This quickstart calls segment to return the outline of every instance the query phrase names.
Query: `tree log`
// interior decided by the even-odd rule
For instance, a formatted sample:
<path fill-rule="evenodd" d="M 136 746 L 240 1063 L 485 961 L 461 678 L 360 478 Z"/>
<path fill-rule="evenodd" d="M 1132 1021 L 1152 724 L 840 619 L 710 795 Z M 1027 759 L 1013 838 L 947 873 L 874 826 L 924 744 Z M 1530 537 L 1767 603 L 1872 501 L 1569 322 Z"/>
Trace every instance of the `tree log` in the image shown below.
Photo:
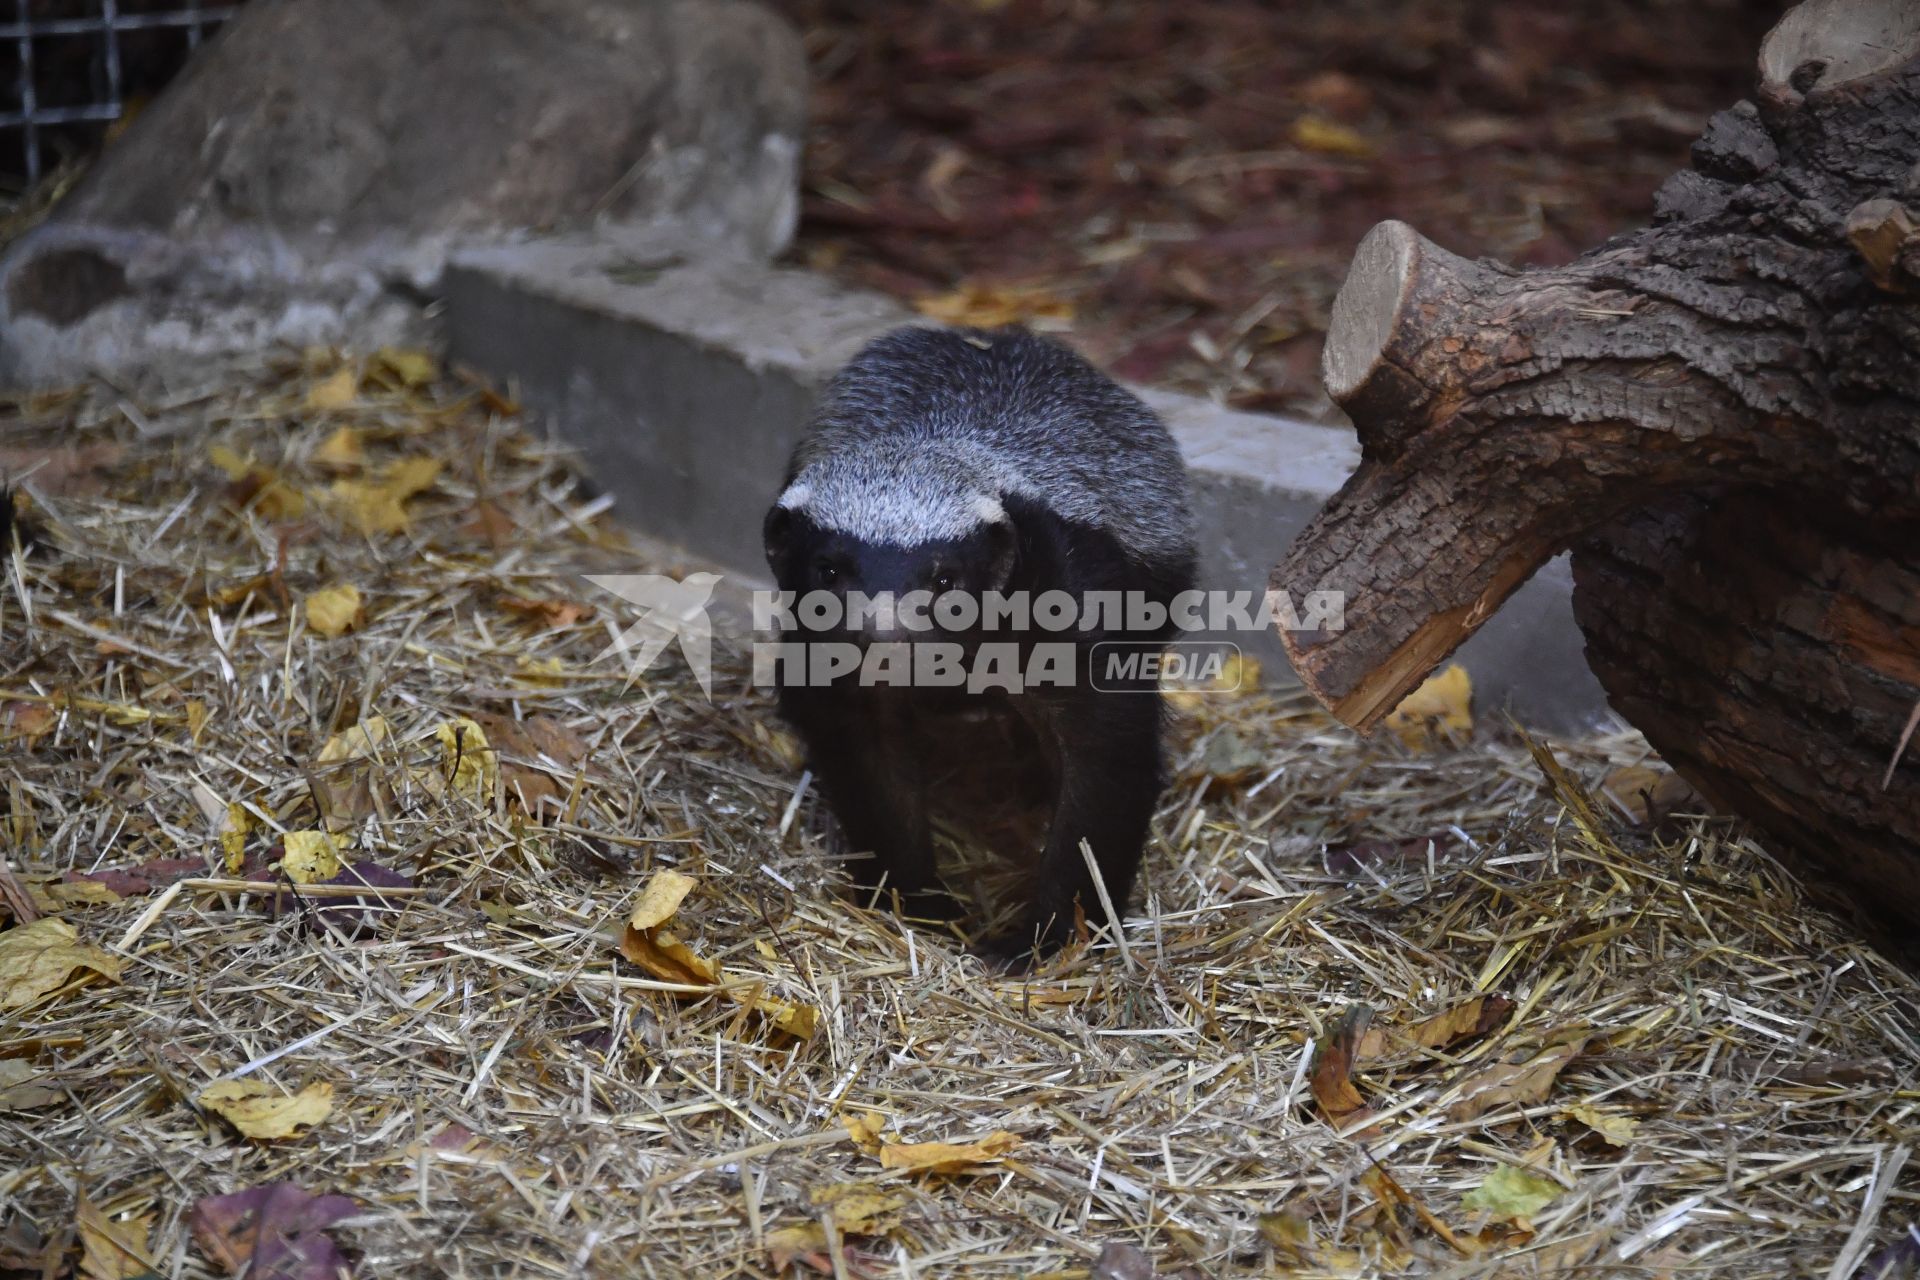
<path fill-rule="evenodd" d="M 1920 526 L 1891 524 L 1875 528 L 1810 509 L 1783 520 L 1777 499 L 1757 493 L 1712 500 L 1688 498 L 1628 515 L 1584 543 L 1574 556 L 1576 615 L 1587 637 L 1589 658 L 1615 706 L 1717 807 L 1746 816 L 1777 846 L 1807 855 L 1821 872 L 1815 887 L 1865 906 L 1880 922 L 1904 926 L 1908 944 L 1920 914 L 1920 758 L 1920 742 L 1905 741 L 1920 705 Z"/>
<path fill-rule="evenodd" d="M 1769 491 L 1778 510 L 1819 503 L 1867 523 L 1920 519 L 1920 312 L 1901 286 L 1902 245 L 1894 209 L 1920 215 L 1920 8 L 1900 0 L 1812 0 L 1784 18 L 1764 44 L 1758 100 L 1719 113 L 1694 148 L 1694 165 L 1661 188 L 1654 226 L 1613 240 L 1561 269 L 1521 271 L 1455 257 L 1400 223 L 1384 223 L 1366 237 L 1334 306 L 1323 365 L 1329 391 L 1356 422 L 1364 463 L 1290 549 L 1272 582 L 1289 592 L 1343 591 L 1346 629 L 1284 636 L 1297 672 L 1313 692 L 1348 724 L 1370 729 L 1547 559 L 1629 512 L 1673 495 Z M 1876 266 L 1858 241 L 1887 250 Z"/>

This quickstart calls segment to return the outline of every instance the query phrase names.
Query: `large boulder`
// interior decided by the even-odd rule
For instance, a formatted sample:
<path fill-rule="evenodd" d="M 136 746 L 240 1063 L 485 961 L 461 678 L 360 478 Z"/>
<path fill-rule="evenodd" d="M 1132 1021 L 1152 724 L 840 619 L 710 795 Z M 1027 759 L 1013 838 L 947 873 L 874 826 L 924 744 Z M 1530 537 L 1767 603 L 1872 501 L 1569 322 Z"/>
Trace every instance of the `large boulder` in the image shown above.
<path fill-rule="evenodd" d="M 595 223 L 717 255 L 772 256 L 787 244 L 795 222 L 806 87 L 805 61 L 796 36 L 780 19 L 746 0 L 251 0 L 176 82 L 112 146 L 53 217 L 0 258 L 0 379 L 12 384 L 57 382 L 90 372 L 135 376 L 284 343 L 419 341 L 445 255 L 455 242 Z"/>

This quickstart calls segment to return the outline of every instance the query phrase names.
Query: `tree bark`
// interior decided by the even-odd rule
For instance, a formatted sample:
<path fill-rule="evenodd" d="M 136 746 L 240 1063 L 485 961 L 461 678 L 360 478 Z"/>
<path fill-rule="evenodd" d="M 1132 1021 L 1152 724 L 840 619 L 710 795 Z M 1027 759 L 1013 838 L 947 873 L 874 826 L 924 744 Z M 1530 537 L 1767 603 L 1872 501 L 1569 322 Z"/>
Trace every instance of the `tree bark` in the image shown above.
<path fill-rule="evenodd" d="M 1667 761 L 1719 808 L 1746 816 L 1776 847 L 1801 852 L 1819 871 L 1816 887 L 1864 906 L 1883 924 L 1920 922 L 1920 741 L 1904 741 L 1920 705 L 1920 525 L 1888 525 L 1874 530 L 1814 509 L 1785 518 L 1773 497 L 1755 493 L 1716 500 L 1682 499 L 1628 515 L 1584 543 L 1574 557 L 1576 616 L 1588 639 L 1588 657 L 1617 710 L 1645 733 Z"/>
<path fill-rule="evenodd" d="M 1655 226 L 1607 243 L 1564 269 L 1521 271 L 1455 257 L 1400 223 L 1381 224 L 1363 242 L 1331 316 L 1324 370 L 1330 392 L 1356 422 L 1364 464 L 1290 549 L 1273 585 L 1296 593 L 1334 589 L 1347 595 L 1345 630 L 1285 636 L 1296 669 L 1311 690 L 1349 724 L 1370 729 L 1544 561 L 1625 512 L 1672 493 L 1771 488 L 1783 503 L 1832 503 L 1863 519 L 1920 519 L 1920 313 L 1906 294 L 1882 287 L 1854 238 L 1896 219 L 1883 202 L 1920 211 L 1920 18 L 1896 0 L 1833 0 L 1795 10 L 1767 39 L 1759 99 L 1718 114 L 1694 149 L 1695 164 L 1662 187 Z"/>

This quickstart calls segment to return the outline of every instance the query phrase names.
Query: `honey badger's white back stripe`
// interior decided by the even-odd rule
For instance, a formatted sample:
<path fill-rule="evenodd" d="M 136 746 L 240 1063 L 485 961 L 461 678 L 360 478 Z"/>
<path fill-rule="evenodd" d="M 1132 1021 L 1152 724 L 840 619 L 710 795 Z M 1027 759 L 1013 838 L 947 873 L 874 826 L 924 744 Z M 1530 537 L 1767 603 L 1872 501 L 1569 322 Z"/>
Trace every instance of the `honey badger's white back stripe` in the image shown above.
<path fill-rule="evenodd" d="M 1192 557 L 1192 535 L 1183 464 L 1167 429 L 1147 407 L 1067 349 L 1021 331 L 986 332 L 912 328 L 886 335 L 861 352 L 832 382 L 816 415 L 813 431 L 795 453 L 793 478 L 779 505 L 806 512 L 817 524 L 864 540 L 905 546 L 964 537 L 986 522 L 1004 518 L 1001 496 L 1018 495 L 1037 501 L 1065 519 L 1105 530 L 1132 552 L 1152 559 Z"/>

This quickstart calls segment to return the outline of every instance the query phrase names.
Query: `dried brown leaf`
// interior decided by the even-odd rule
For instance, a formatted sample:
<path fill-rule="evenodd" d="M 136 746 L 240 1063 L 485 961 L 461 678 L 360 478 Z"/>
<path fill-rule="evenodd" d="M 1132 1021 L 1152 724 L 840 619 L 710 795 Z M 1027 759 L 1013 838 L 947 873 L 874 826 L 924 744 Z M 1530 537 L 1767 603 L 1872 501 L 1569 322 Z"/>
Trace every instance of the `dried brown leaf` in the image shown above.
<path fill-rule="evenodd" d="M 320 590 L 307 597 L 302 604 L 308 627 L 322 637 L 335 638 L 365 623 L 365 616 L 361 594 L 357 587 L 350 584 L 341 584 Z"/>
<path fill-rule="evenodd" d="M 1469 1000 L 1407 1027 L 1370 1026 L 1360 1040 L 1355 1051 L 1356 1060 L 1363 1062 L 1383 1058 L 1402 1045 L 1438 1050 L 1487 1033 L 1499 1024 L 1513 1009 L 1512 1001 L 1498 995 L 1485 995 Z"/>
<path fill-rule="evenodd" d="M 325 1081 L 313 1082 L 291 1095 L 283 1094 L 261 1080 L 242 1079 L 218 1081 L 202 1090 L 196 1099 L 199 1105 L 223 1118 L 245 1137 L 266 1140 L 289 1137 L 299 1130 L 320 1124 L 332 1111 L 333 1086 Z"/>
<path fill-rule="evenodd" d="M 311 459 L 318 466 L 338 471 L 357 471 L 366 465 L 366 455 L 362 436 L 357 428 L 343 425 L 335 429 L 314 452 Z"/>
<path fill-rule="evenodd" d="M 664 870 L 654 874 L 644 887 L 631 912 L 628 923 L 629 928 L 638 931 L 650 930 L 670 919 L 687 896 L 698 884 L 695 878 L 674 870 Z"/>
<path fill-rule="evenodd" d="M 1471 711 L 1472 683 L 1465 667 L 1455 663 L 1429 678 L 1402 701 L 1385 719 L 1385 726 L 1413 750 L 1427 750 L 1445 742 L 1462 743 L 1471 737 L 1473 730 Z"/>
<path fill-rule="evenodd" d="M 357 371 L 352 365 L 341 367 L 328 377 L 310 387 L 304 401 L 304 406 L 308 411 L 321 412 L 345 409 L 352 406 L 357 400 L 359 379 Z"/>
<path fill-rule="evenodd" d="M 81 940 L 73 926 L 62 919 L 50 916 L 0 932 L 0 1012 L 23 1008 L 65 987 L 71 980 L 96 975 L 118 982 L 122 969 L 122 960 Z"/>
<path fill-rule="evenodd" d="M 927 1142 L 907 1144 L 883 1143 L 878 1157 L 884 1168 L 918 1174 L 949 1174 L 970 1172 L 982 1165 L 995 1163 L 1021 1144 L 1019 1136 L 1003 1130 L 997 1130 L 979 1139 L 960 1143 Z"/>
<path fill-rule="evenodd" d="M 51 1076 L 24 1059 L 0 1058 L 0 1111 L 27 1111 L 53 1105 L 65 1100 L 66 1095 L 50 1083 Z"/>
<path fill-rule="evenodd" d="M 1563 1069 L 1599 1037 L 1589 1029 L 1572 1028 L 1553 1033 L 1543 1044 L 1517 1050 L 1503 1058 L 1477 1068 L 1458 1081 L 1450 1091 L 1453 1098 L 1446 1111 L 1455 1121 L 1471 1119 L 1508 1104 L 1533 1105 L 1545 1099 Z"/>
<path fill-rule="evenodd" d="M 1372 1009 L 1364 1005 L 1354 1005 L 1317 1046 L 1309 1078 L 1310 1089 L 1324 1117 L 1332 1122 L 1361 1110 L 1366 1101 L 1351 1080 L 1360 1045 L 1367 1032 L 1374 1015 Z"/>
<path fill-rule="evenodd" d="M 82 1247 L 81 1274 L 91 1280 L 129 1280 L 159 1273 L 151 1257 L 149 1241 L 155 1215 L 151 1212 L 114 1219 L 107 1217 L 83 1191 L 76 1206 L 75 1225 Z"/>

